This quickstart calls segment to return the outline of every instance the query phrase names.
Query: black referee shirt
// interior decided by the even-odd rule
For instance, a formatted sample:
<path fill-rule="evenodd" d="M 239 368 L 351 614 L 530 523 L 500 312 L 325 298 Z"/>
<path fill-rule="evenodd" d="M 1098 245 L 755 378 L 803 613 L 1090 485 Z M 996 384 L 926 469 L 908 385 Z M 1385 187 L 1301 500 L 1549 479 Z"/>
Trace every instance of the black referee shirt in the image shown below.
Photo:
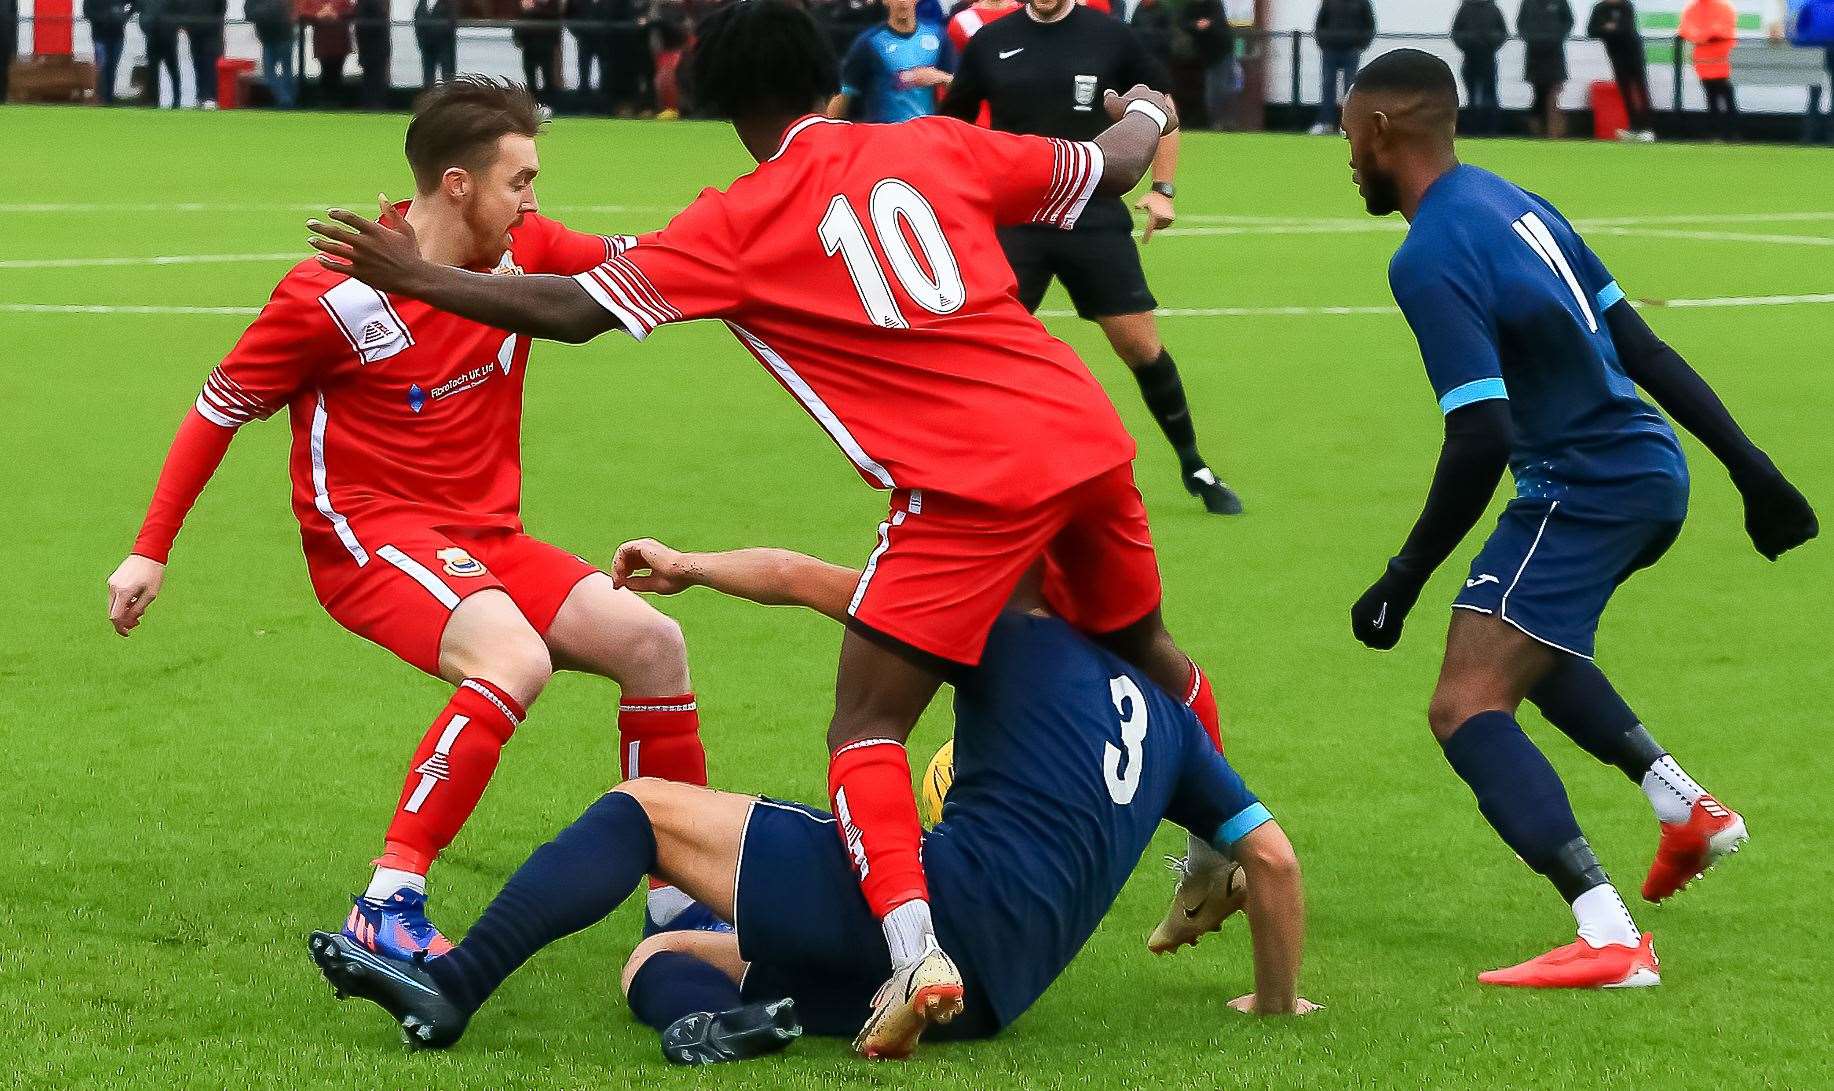
<path fill-rule="evenodd" d="M 1025 8 L 984 27 L 975 34 L 960 58 L 950 90 L 939 112 L 973 122 L 983 101 L 989 104 L 993 130 L 1089 141 L 1112 124 L 1102 105 L 1104 91 L 1124 92 L 1139 83 L 1169 93 L 1171 82 L 1166 68 L 1148 52 L 1132 28 L 1109 15 L 1078 5 L 1059 21 L 1047 24 L 1034 20 Z M 1132 228 L 1132 220 L 1121 198 L 1093 198 L 1078 226 Z"/>

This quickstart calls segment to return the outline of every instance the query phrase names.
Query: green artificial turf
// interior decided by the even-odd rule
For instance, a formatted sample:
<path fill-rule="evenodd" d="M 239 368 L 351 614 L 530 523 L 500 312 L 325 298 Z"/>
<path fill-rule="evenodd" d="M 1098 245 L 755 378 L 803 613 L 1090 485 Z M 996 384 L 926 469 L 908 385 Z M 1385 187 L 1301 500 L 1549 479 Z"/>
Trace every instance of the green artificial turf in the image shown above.
<path fill-rule="evenodd" d="M 408 194 L 400 117 L 0 108 L 7 164 L 0 174 L 0 483 L 12 604 L 0 621 L 0 1028 L 0 1067 L 13 1087 L 931 1087 L 1810 1086 L 1829 1082 L 1830 704 L 1834 566 L 1823 543 L 1769 565 L 1744 540 L 1737 494 L 1692 440 L 1693 514 L 1672 554 L 1617 597 L 1599 635 L 1599 659 L 1665 746 L 1751 823 L 1750 848 L 1669 907 L 1637 911 L 1664 959 L 1661 989 L 1621 994 L 1528 994 L 1480 989 L 1473 976 L 1571 938 L 1567 909 L 1495 839 L 1433 745 L 1424 720 L 1450 598 L 1475 539 L 1426 591 L 1399 650 L 1378 655 L 1351 640 L 1346 614 L 1416 516 L 1439 438 L 1439 419 L 1404 322 L 1395 313 L 1266 313 L 1269 308 L 1386 307 L 1385 267 L 1402 225 L 1363 220 L 1340 140 L 1196 134 L 1185 139 L 1179 228 L 1146 248 L 1147 271 L 1166 308 L 1251 310 L 1164 318 L 1208 455 L 1249 505 L 1241 519 L 1209 518 L 1179 489 L 1175 462 L 1095 327 L 1058 315 L 1049 325 L 1084 353 L 1142 442 L 1138 474 L 1155 522 L 1173 629 L 1216 677 L 1234 761 L 1290 831 L 1306 866 L 1312 927 L 1302 991 L 1328 1009 L 1302 1021 L 1255 1021 L 1223 1007 L 1251 983 L 1245 927 L 1163 960 L 1142 945 L 1171 888 L 1153 853 L 1081 957 L 1032 1011 L 995 1042 L 928 1047 L 907 1067 L 865 1065 L 839 1042 L 805 1040 L 780 1059 L 693 1074 L 670 1070 L 617 996 L 617 971 L 637 932 L 636 906 L 537 957 L 446 1055 L 407 1055 L 377 1009 L 334 1002 L 303 951 L 306 931 L 339 923 L 378 846 L 407 758 L 446 689 L 335 626 L 312 599 L 289 514 L 283 425 L 249 426 L 185 527 L 161 598 L 129 641 L 105 625 L 103 581 L 128 549 L 174 426 L 248 318 L 241 314 L 23 311 L 17 305 L 256 308 L 293 258 L 151 264 L 152 256 L 301 255 L 311 210 Z M 530 530 L 593 558 L 640 534 L 696 549 L 772 543 L 860 564 L 885 508 L 804 414 L 720 327 L 704 323 L 631 342 L 537 347 L 526 396 L 526 515 Z M 1635 299 L 1672 300 L 1834 293 L 1834 157 L 1798 149 L 1485 142 L 1465 155 L 1551 197 L 1580 225 Z M 661 604 L 686 627 L 715 785 L 821 802 L 837 629 L 826 620 L 692 593 Z M 1647 310 L 1810 497 L 1834 512 L 1834 307 L 1824 303 Z M 614 691 L 605 681 L 559 678 L 518 733 L 481 808 L 435 873 L 436 919 L 456 934 L 525 855 L 616 778 Z M 723 126 L 560 120 L 542 142 L 544 210 L 593 231 L 638 231 L 749 165 Z M 1527 713 L 1608 870 L 1633 892 L 1655 844 L 1655 825 L 1639 792 Z M 950 729 L 940 702 L 912 744 L 919 763 Z"/>

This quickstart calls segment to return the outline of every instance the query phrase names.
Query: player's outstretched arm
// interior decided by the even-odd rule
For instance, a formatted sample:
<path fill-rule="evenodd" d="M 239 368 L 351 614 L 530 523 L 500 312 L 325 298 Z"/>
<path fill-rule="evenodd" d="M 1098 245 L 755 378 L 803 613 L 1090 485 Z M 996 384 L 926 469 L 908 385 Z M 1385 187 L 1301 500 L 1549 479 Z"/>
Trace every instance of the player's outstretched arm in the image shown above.
<path fill-rule="evenodd" d="M 146 515 L 131 552 L 107 580 L 109 622 L 120 636 L 127 636 L 136 628 L 163 586 L 166 563 L 180 526 L 227 452 L 236 430 L 210 422 L 193 408 L 180 425 L 164 463 Z"/>
<path fill-rule="evenodd" d="M 1299 863 L 1289 840 L 1277 823 L 1268 820 L 1233 845 L 1232 854 L 1245 871 L 1248 920 L 1251 929 L 1255 975 L 1255 993 L 1233 1000 L 1229 1006 L 1239 1011 L 1265 1015 L 1306 1014 L 1319 1008 L 1297 994 L 1304 936 L 1304 898 Z"/>
<path fill-rule="evenodd" d="M 611 573 L 617 585 L 641 592 L 671 595 L 697 585 L 765 605 L 802 606 L 844 623 L 861 573 L 787 549 L 753 548 L 711 553 L 680 552 L 652 539 L 638 539 L 619 546 Z"/>
<path fill-rule="evenodd" d="M 341 209 L 327 213 L 337 225 L 309 219 L 307 226 L 317 233 L 308 243 L 321 252 L 318 261 L 327 268 L 350 276 L 379 290 L 425 301 L 437 308 L 503 330 L 549 340 L 580 344 L 619 325 L 617 319 L 600 305 L 572 278 L 553 275 L 501 276 L 473 272 L 428 261 L 419 254 L 412 227 L 381 198 L 383 223 L 375 222 Z"/>
<path fill-rule="evenodd" d="M 1513 426 L 1505 400 L 1493 399 L 1475 402 L 1453 410 L 1445 417 L 1445 438 L 1425 506 L 1399 553 L 1391 560 L 1382 577 L 1352 607 L 1353 633 L 1365 645 L 1383 650 L 1396 646 L 1406 617 L 1427 580 L 1484 514 L 1508 463 L 1513 441 Z"/>
<path fill-rule="evenodd" d="M 1627 375 L 1654 398 L 1659 406 L 1705 445 L 1726 468 L 1745 501 L 1747 530 L 1758 551 L 1771 560 L 1817 536 L 1819 527 L 1814 510 L 1765 453 L 1748 438 L 1709 384 L 1670 346 L 1653 331 L 1626 299 L 1606 310 L 1605 317 Z"/>
<path fill-rule="evenodd" d="M 1175 132 L 1180 124 L 1171 97 L 1139 83 L 1124 94 L 1106 91 L 1104 105 L 1113 123 L 1093 141 L 1103 152 L 1103 174 L 1095 192 L 1103 196 L 1120 196 L 1134 189 L 1154 163 L 1162 136 Z"/>

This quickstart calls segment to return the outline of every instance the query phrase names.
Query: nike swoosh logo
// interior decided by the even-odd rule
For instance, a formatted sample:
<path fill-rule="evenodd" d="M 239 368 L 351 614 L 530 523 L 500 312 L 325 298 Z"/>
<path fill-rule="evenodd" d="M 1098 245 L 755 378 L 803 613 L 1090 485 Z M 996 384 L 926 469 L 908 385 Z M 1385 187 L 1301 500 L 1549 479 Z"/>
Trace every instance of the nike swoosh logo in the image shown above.
<path fill-rule="evenodd" d="M 1008 59 L 1022 52 L 1025 47 L 1022 47 L 1002 52 L 997 53 L 998 59 L 1003 60 Z"/>
<path fill-rule="evenodd" d="M 1388 610 L 1388 604 L 1384 601 L 1373 623 L 1374 628 L 1379 629 L 1383 628 Z"/>
<path fill-rule="evenodd" d="M 1467 579 L 1464 586 L 1468 589 L 1477 587 L 1486 583 L 1501 583 L 1498 578 L 1489 574 L 1483 574 L 1478 577 L 1473 579 Z"/>
<path fill-rule="evenodd" d="M 1203 900 L 1194 907 L 1183 906 L 1181 902 L 1181 907 L 1187 920 L 1194 919 L 1202 910 L 1207 903 L 1207 899 Z"/>

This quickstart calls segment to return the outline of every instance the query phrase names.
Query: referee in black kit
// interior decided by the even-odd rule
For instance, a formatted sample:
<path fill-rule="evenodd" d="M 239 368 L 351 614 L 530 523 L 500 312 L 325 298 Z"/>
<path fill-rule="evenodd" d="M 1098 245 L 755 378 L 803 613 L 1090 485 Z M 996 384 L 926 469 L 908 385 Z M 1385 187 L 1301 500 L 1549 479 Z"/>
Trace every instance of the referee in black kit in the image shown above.
<path fill-rule="evenodd" d="M 1138 83 L 1169 92 L 1171 83 L 1163 64 L 1149 54 L 1128 25 L 1104 13 L 1078 5 L 1075 0 L 1027 0 L 1023 10 L 988 24 L 973 36 L 961 57 L 941 112 L 973 123 L 985 101 L 995 130 L 1090 141 L 1110 123 L 1102 106 L 1104 90 L 1123 92 Z M 1237 494 L 1217 478 L 1200 455 L 1186 397 L 1176 365 L 1160 339 L 1154 311 L 1157 303 L 1146 283 L 1128 209 L 1119 197 L 1094 197 L 1072 232 L 1031 225 L 1000 228 L 1000 240 L 1017 277 L 1021 301 L 1035 312 L 1054 276 L 1062 281 L 1080 317 L 1098 322 L 1117 354 L 1132 369 L 1146 403 L 1177 452 L 1186 489 L 1215 514 L 1237 514 L 1243 509 Z M 1161 142 L 1151 189 L 1135 206 L 1147 213 L 1146 238 L 1173 222 L 1173 180 L 1178 152 L 1177 132 Z"/>

